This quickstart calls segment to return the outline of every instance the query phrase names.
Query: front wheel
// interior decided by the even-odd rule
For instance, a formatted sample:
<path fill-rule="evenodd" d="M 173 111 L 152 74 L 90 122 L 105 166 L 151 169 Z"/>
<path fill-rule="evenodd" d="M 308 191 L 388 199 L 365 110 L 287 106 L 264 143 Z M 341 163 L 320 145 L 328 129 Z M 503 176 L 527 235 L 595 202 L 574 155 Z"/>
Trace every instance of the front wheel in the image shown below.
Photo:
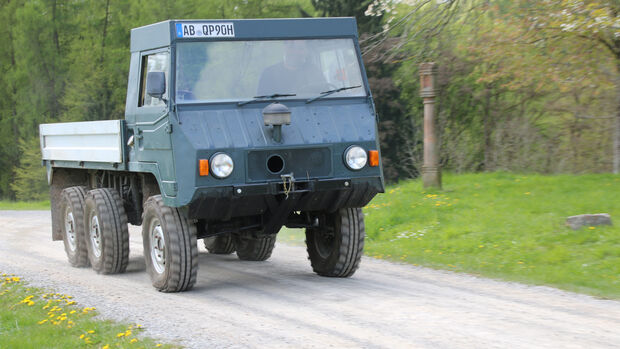
<path fill-rule="evenodd" d="M 306 241 L 308 254 L 314 272 L 322 276 L 339 277 L 349 277 L 353 275 L 359 266 L 363 252 L 365 233 L 364 217 L 361 208 L 345 208 L 332 213 L 320 213 L 315 216 L 316 227 L 306 228 Z"/>
<path fill-rule="evenodd" d="M 191 289 L 196 282 L 198 266 L 198 258 L 196 232 L 196 226 L 190 223 L 184 214 L 176 208 L 165 206 L 160 194 L 149 198 L 145 204 L 143 217 L 142 232 L 146 266 L 153 285 L 158 290 L 164 292 L 179 292 Z"/>

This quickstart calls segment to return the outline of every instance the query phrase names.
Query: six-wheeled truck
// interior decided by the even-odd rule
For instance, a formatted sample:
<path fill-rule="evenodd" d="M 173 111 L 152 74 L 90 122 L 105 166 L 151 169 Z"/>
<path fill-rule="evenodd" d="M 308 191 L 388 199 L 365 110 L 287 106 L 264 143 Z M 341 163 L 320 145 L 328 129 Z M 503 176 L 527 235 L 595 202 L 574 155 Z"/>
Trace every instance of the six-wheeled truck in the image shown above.
<path fill-rule="evenodd" d="M 70 264 L 77 267 L 91 266 L 99 274 L 123 273 L 128 265 L 129 243 L 127 224 L 142 225 L 145 263 L 155 289 L 166 292 L 185 291 L 195 285 L 197 273 L 197 239 L 202 239 L 210 254 L 236 254 L 241 260 L 262 261 L 270 258 L 278 231 L 283 227 L 305 228 L 307 249 L 313 270 L 321 276 L 350 277 L 357 269 L 362 254 L 365 234 L 362 207 L 384 189 L 375 110 L 361 58 L 354 18 L 322 18 L 314 19 L 226 20 L 170 20 L 131 30 L 131 55 L 124 120 L 47 124 L 40 125 L 42 155 L 51 189 L 53 240 L 63 240 Z"/>

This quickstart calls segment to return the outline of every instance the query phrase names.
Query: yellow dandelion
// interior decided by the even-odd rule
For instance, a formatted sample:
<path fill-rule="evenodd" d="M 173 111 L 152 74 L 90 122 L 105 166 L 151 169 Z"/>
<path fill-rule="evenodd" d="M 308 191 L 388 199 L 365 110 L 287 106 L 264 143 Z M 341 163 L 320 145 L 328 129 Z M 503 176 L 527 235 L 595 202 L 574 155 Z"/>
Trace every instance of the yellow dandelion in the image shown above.
<path fill-rule="evenodd" d="M 38 322 L 39 325 L 46 323 L 48 320 L 48 319 L 44 319 Z"/>
<path fill-rule="evenodd" d="M 81 334 L 79 338 L 82 339 L 86 338 L 85 337 L 85 334 Z"/>
<path fill-rule="evenodd" d="M 119 333 L 117 333 L 117 338 L 119 338 L 125 336 L 125 333 L 123 332 Z"/>
<path fill-rule="evenodd" d="M 103 346 L 102 349 L 108 349 L 111 347 L 107 344 Z"/>
<path fill-rule="evenodd" d="M 88 330 L 87 333 L 92 334 L 96 332 L 93 330 Z"/>
<path fill-rule="evenodd" d="M 136 338 L 132 338 L 134 339 L 130 340 L 130 343 L 136 343 L 138 340 Z"/>
<path fill-rule="evenodd" d="M 593 230 L 596 228 L 594 226 L 590 226 L 589 228 L 588 226 L 588 229 Z"/>
<path fill-rule="evenodd" d="M 132 332 L 131 330 L 128 330 L 125 332 L 125 336 L 129 336 L 133 333 Z"/>

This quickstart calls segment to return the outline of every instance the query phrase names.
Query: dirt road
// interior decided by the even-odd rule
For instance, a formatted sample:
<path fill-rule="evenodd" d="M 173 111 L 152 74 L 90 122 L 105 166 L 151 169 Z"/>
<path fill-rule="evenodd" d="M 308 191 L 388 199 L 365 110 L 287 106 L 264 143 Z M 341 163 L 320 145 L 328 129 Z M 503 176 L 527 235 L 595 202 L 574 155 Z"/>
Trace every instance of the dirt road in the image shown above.
<path fill-rule="evenodd" d="M 37 211 L 0 211 L 0 271 L 19 274 L 34 284 L 75 296 L 80 305 L 97 307 L 102 316 L 142 324 L 148 335 L 194 348 L 215 347 L 289 347 L 482 348 L 608 348 L 620 346 L 620 302 L 601 300 L 544 287 L 534 287 L 403 265 L 367 258 L 363 260 L 360 270 L 350 279 L 323 278 L 312 274 L 304 248 L 279 244 L 268 262 L 241 262 L 234 256 L 209 255 L 200 245 L 200 269 L 196 287 L 190 292 L 175 294 L 159 293 L 151 287 L 144 265 L 140 229 L 130 226 L 131 244 L 130 264 L 126 274 L 109 276 L 97 275 L 90 269 L 74 269 L 67 264 L 62 242 L 51 242 L 50 213 Z"/>

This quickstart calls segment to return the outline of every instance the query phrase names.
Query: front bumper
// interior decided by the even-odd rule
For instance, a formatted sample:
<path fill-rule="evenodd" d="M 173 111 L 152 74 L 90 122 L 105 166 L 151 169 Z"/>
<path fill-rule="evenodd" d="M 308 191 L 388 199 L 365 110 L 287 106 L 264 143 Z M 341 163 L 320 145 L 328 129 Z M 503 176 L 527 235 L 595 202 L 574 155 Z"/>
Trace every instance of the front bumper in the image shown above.
<path fill-rule="evenodd" d="M 297 179 L 294 183 L 275 182 L 204 188 L 197 188 L 189 207 L 189 217 L 195 219 L 220 220 L 227 220 L 234 217 L 260 215 L 266 212 L 276 199 L 286 194 L 296 194 L 302 196 L 294 207 L 294 211 L 325 211 L 332 212 L 345 207 L 363 207 L 378 193 L 384 192 L 384 185 L 381 177 L 364 177 L 360 178 L 314 179 L 309 180 Z"/>

